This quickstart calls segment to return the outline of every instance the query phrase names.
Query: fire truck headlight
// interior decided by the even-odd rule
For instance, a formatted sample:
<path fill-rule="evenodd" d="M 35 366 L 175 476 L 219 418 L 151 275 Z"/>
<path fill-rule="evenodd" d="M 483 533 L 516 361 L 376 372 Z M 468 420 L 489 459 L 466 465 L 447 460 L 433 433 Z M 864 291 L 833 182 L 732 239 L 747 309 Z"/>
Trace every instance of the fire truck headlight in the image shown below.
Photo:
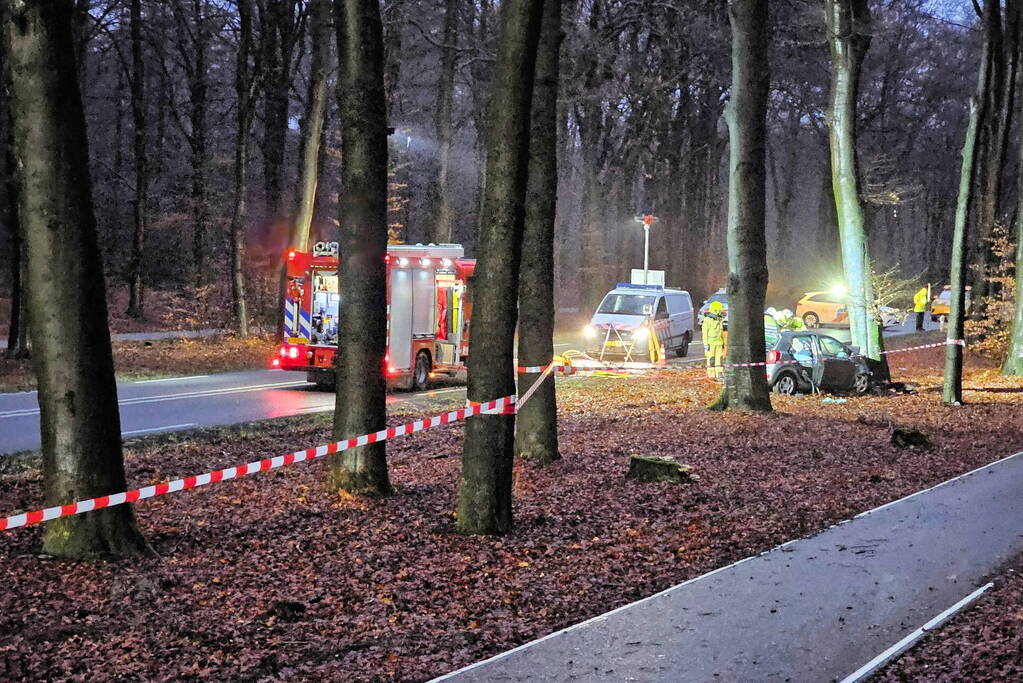
<path fill-rule="evenodd" d="M 429 267 L 431 264 L 431 260 L 428 258 L 421 258 L 420 261 L 420 265 L 423 267 Z"/>
<path fill-rule="evenodd" d="M 285 357 L 287 354 L 287 347 L 285 346 L 281 346 L 279 352 L 280 357 Z"/>
<path fill-rule="evenodd" d="M 398 259 L 398 266 L 400 267 L 404 267 L 408 265 L 408 259 L 404 257 L 402 257 Z"/>
<path fill-rule="evenodd" d="M 291 359 L 298 359 L 299 351 L 298 347 L 292 346 L 289 350 L 288 354 Z"/>
<path fill-rule="evenodd" d="M 451 260 L 447 258 L 443 258 L 441 262 L 443 267 L 446 268 L 450 268 L 452 264 Z"/>
<path fill-rule="evenodd" d="M 585 337 L 590 338 L 595 338 L 597 335 L 597 330 L 591 325 L 586 325 L 583 329 L 583 333 Z"/>
<path fill-rule="evenodd" d="M 642 342 L 646 341 L 649 335 L 649 330 L 645 327 L 640 327 L 633 333 L 632 337 L 635 341 Z"/>

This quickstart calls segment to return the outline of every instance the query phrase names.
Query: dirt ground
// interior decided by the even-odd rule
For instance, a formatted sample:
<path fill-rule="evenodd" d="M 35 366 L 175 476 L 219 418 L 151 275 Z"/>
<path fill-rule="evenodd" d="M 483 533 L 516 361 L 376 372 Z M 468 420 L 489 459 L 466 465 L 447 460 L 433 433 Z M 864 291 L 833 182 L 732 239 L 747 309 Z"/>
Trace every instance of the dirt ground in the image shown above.
<path fill-rule="evenodd" d="M 270 336 L 255 336 L 244 339 L 224 335 L 199 339 L 173 339 L 148 341 L 124 341 L 112 343 L 117 379 L 126 380 L 238 370 L 268 368 L 276 344 Z M 0 355 L 0 392 L 31 390 L 35 388 L 36 382 L 30 359 L 11 360 Z"/>
<path fill-rule="evenodd" d="M 937 388 L 944 348 L 892 356 L 895 378 L 919 383 L 918 393 L 825 403 L 818 397 L 773 397 L 774 414 L 719 414 L 703 410 L 718 390 L 697 372 L 663 372 L 632 378 L 572 378 L 559 382 L 561 461 L 545 468 L 518 461 L 514 481 L 516 529 L 503 538 L 474 538 L 457 535 L 453 522 L 463 427 L 456 424 L 392 442 L 388 457 L 397 494 L 382 500 L 357 499 L 324 490 L 323 463 L 310 463 L 140 503 L 134 508 L 159 559 L 130 563 L 73 563 L 39 557 L 39 528 L 9 531 L 0 547 L 0 679 L 71 680 L 129 678 L 149 680 L 424 680 L 624 604 L 1019 450 L 1023 441 L 1023 380 L 1001 378 L 988 361 L 969 355 L 965 407 L 943 408 Z M 131 486 L 141 486 L 329 441 L 325 427 L 290 423 L 242 438 L 223 436 L 131 449 L 126 461 Z M 673 457 L 694 467 L 698 482 L 646 484 L 624 479 L 630 453 Z M 42 503 L 38 474 L 0 476 L 0 510 L 8 514 Z M 930 435 L 933 448 L 900 450 L 890 443 L 892 426 L 915 426 Z"/>

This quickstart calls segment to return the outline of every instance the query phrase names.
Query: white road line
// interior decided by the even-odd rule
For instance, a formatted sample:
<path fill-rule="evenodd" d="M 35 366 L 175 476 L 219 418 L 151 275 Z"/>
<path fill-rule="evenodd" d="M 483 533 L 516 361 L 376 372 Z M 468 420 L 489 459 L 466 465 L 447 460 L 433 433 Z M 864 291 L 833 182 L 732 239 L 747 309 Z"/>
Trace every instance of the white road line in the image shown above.
<path fill-rule="evenodd" d="M 152 403 L 190 398 L 198 398 L 273 389 L 302 386 L 307 386 L 311 384 L 303 380 L 285 382 L 207 390 L 201 391 L 162 395 L 150 397 L 140 397 L 125 399 L 118 402 L 122 406 Z M 30 416 L 39 414 L 39 407 L 34 408 L 0 412 L 0 419 Z"/>
<path fill-rule="evenodd" d="M 171 425 L 145 429 L 133 430 L 121 432 L 123 436 L 166 430 L 178 429 L 195 426 L 195 423 L 185 423 L 181 424 Z"/>
<path fill-rule="evenodd" d="M 196 376 L 172 377 L 146 380 L 142 380 L 131 382 L 133 384 L 140 384 L 164 382 L 189 380 L 209 377 L 209 375 L 194 375 Z"/>
<path fill-rule="evenodd" d="M 989 582 L 938 615 L 890 647 L 859 669 L 842 680 L 841 683 L 857 683 L 864 680 L 915 645 L 928 631 L 938 628 L 958 612 L 966 607 L 994 585 Z"/>

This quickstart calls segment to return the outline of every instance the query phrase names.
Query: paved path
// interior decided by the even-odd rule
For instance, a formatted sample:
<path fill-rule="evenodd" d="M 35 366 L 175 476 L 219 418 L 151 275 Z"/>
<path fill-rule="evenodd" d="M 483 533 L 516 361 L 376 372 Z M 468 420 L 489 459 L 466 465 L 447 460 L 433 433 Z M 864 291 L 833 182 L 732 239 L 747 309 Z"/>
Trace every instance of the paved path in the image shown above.
<path fill-rule="evenodd" d="M 764 554 L 715 571 L 668 590 L 444 677 L 452 681 L 828 681 L 849 675 L 910 632 L 970 594 L 1007 559 L 1023 551 L 1023 457 L 1013 456 L 925 491 L 858 516 L 813 537 L 791 542 Z"/>

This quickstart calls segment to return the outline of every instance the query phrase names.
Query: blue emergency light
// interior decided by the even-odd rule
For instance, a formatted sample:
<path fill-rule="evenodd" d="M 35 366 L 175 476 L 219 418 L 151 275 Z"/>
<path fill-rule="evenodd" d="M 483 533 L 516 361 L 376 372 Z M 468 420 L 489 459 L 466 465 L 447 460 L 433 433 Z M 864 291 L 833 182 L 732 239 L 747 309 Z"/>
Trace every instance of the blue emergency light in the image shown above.
<path fill-rule="evenodd" d="M 642 284 L 620 283 L 617 284 L 616 289 L 634 289 L 658 291 L 663 291 L 664 287 L 660 285 Z"/>

